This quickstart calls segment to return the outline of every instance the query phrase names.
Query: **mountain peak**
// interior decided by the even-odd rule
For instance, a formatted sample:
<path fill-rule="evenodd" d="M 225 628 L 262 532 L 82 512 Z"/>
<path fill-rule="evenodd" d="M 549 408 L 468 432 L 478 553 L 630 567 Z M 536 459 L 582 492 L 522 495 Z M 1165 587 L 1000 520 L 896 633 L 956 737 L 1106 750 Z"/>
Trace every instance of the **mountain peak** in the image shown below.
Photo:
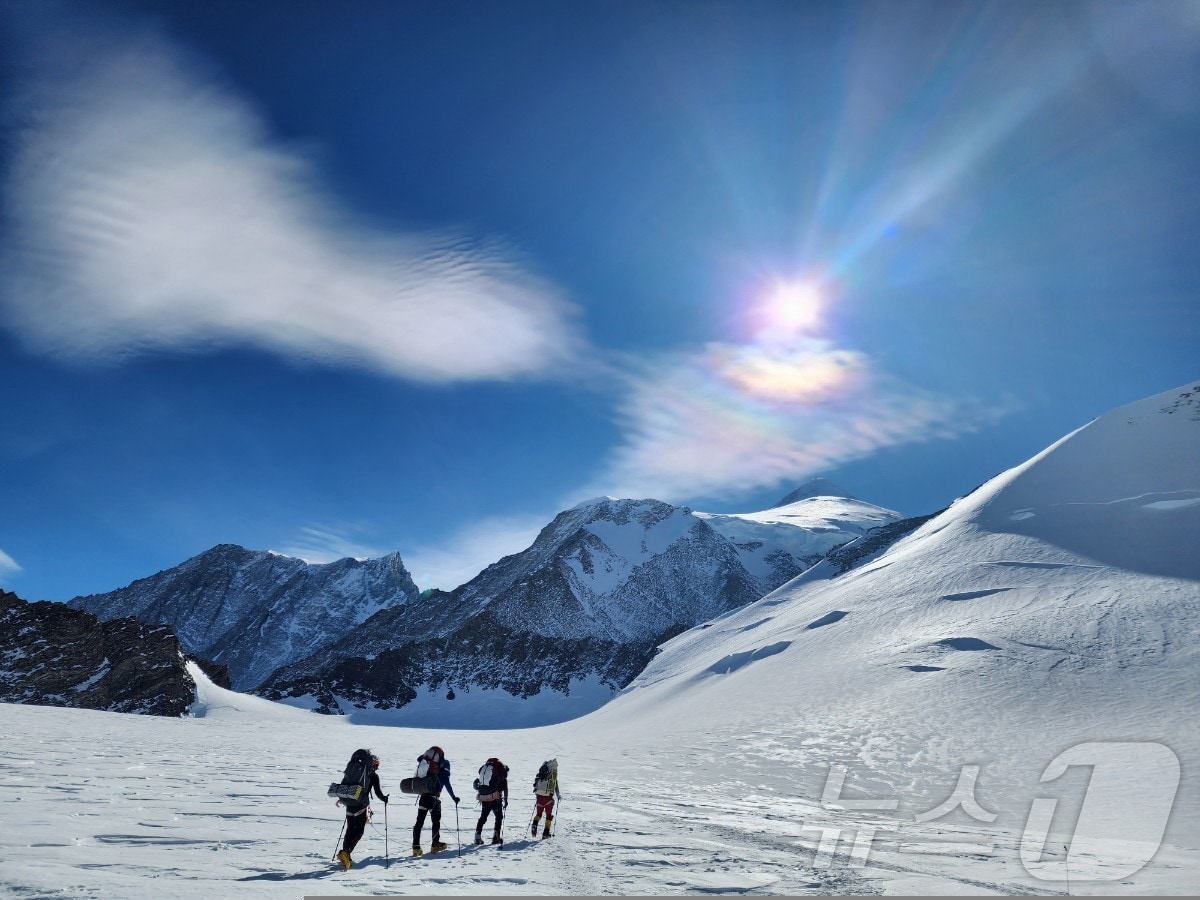
<path fill-rule="evenodd" d="M 579 502 L 570 507 L 570 511 L 583 509 L 596 506 L 619 502 L 618 498 L 605 495 L 593 497 Z"/>
<path fill-rule="evenodd" d="M 822 496 L 829 496 L 854 500 L 858 499 L 827 479 L 819 477 L 808 481 L 787 495 L 771 508 L 777 508 L 806 499 Z"/>

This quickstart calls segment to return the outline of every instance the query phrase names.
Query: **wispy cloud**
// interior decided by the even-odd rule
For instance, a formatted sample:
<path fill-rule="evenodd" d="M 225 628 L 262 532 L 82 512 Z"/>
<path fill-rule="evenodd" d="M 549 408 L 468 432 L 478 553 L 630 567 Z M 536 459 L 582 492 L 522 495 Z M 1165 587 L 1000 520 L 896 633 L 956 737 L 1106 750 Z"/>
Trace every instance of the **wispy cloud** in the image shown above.
<path fill-rule="evenodd" d="M 834 347 L 820 339 L 809 339 L 787 350 L 751 345 L 710 344 L 698 353 L 680 354 L 645 366 L 639 375 L 628 378 L 628 392 L 618 412 L 624 435 L 602 475 L 586 492 L 681 501 L 703 498 L 726 498 L 800 479 L 898 444 L 953 437 L 976 430 L 1009 410 L 937 395 L 876 370 L 864 355 Z"/>
<path fill-rule="evenodd" d="M 489 565 L 506 556 L 526 549 L 559 509 L 537 515 L 488 517 L 466 525 L 439 542 L 412 546 L 387 547 L 367 537 L 369 526 L 348 524 L 323 524 L 302 527 L 295 537 L 276 548 L 276 552 L 312 563 L 326 563 L 345 558 L 377 558 L 398 550 L 405 565 L 420 589 L 433 588 L 452 589 L 468 581 Z"/>
<path fill-rule="evenodd" d="M 13 575 L 22 571 L 22 567 L 10 556 L 2 550 L 0 550 L 0 584 L 9 576 Z"/>
<path fill-rule="evenodd" d="M 111 359 L 153 348 L 188 349 L 223 344 L 250 344 L 288 355 L 361 365 L 402 377 L 437 382 L 476 379 L 509 379 L 545 373 L 571 358 L 582 342 L 573 307 L 556 289 L 495 248 L 452 235 L 404 234 L 356 222 L 325 192 L 305 156 L 272 140 L 249 102 L 209 77 L 182 50 L 151 34 L 133 38 L 80 41 L 43 53 L 26 67 L 34 73 L 10 117 L 24 123 L 3 192 L 8 247 L 0 261 L 0 316 L 34 348 L 67 358 Z"/>
<path fill-rule="evenodd" d="M 360 529 L 353 526 L 322 526 L 304 526 L 297 537 L 278 548 L 276 552 L 301 559 L 310 563 L 326 563 L 349 557 L 358 559 L 377 558 L 391 552 L 390 549 L 358 539 L 354 536 Z"/>
<path fill-rule="evenodd" d="M 508 555 L 519 552 L 530 546 L 540 530 L 549 523 L 558 510 L 542 515 L 536 515 L 487 518 L 468 525 L 439 544 L 418 547 L 401 552 L 407 567 L 420 588 L 436 587 L 450 590 L 468 581 L 489 565 Z"/>

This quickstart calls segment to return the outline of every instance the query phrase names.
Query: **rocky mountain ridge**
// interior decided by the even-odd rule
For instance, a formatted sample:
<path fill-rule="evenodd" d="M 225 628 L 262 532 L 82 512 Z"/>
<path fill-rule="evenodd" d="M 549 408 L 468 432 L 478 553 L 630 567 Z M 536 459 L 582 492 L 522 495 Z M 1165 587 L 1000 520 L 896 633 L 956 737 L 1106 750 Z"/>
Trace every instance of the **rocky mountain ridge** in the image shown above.
<path fill-rule="evenodd" d="M 560 512 L 525 551 L 501 559 L 453 591 L 418 592 L 398 553 L 374 560 L 345 559 L 323 565 L 222 544 L 175 567 L 107 594 L 76 598 L 70 605 L 104 616 L 135 615 L 142 621 L 172 623 L 187 650 L 229 667 L 234 687 L 330 713 L 394 710 L 462 712 L 484 697 L 509 705 L 534 697 L 577 715 L 604 702 L 640 672 L 663 640 L 753 601 L 821 561 L 832 550 L 902 518 L 899 514 L 858 500 L 827 494 L 837 487 L 821 480 L 796 490 L 790 503 L 752 514 L 710 514 L 658 501 L 599 498 Z"/>
<path fill-rule="evenodd" d="M 397 552 L 370 561 L 347 558 L 326 564 L 311 564 L 296 558 L 222 543 L 174 567 L 111 592 L 74 598 L 68 605 L 107 618 L 133 615 L 143 622 L 171 624 L 187 650 L 227 667 L 235 689 L 244 690 L 256 687 L 280 666 L 308 655 L 345 634 L 383 608 L 410 603 L 420 593 Z"/>
<path fill-rule="evenodd" d="M 901 519 L 899 514 L 855 501 L 820 496 L 796 502 L 772 514 L 710 515 L 654 500 L 595 499 L 558 514 L 527 550 L 500 560 L 452 592 L 431 592 L 421 600 L 433 612 L 417 623 L 408 608 L 381 610 L 361 631 L 277 672 L 262 688 L 271 699 L 307 703 L 326 713 L 399 708 L 425 694 L 424 708 L 438 701 L 448 715 L 454 697 L 465 714 L 464 692 L 496 692 L 526 700 L 548 690 L 565 696 L 581 684 L 604 687 L 574 704 L 578 715 L 620 690 L 647 664 L 661 641 L 757 599 L 821 559 L 827 551 Z"/>

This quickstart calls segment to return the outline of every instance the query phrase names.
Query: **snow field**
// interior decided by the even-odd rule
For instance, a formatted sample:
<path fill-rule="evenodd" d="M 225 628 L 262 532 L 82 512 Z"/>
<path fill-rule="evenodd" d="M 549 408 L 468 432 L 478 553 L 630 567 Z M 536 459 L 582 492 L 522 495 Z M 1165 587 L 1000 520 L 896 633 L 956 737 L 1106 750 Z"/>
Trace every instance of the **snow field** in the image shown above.
<path fill-rule="evenodd" d="M 1200 527 L 1200 391 L 1199 387 L 1130 405 L 1090 424 L 974 492 L 867 564 L 838 578 L 798 578 L 760 600 L 675 637 L 620 696 L 584 718 L 529 730 L 450 731 L 357 725 L 221 690 L 198 674 L 196 717 L 177 720 L 0 704 L 0 892 L 16 896 L 132 898 L 341 894 L 1155 894 L 1192 893 L 1200 879 L 1200 729 L 1194 704 L 1200 675 L 1200 589 L 1193 550 Z M 459 794 L 461 835 L 469 841 L 476 815 L 468 787 L 478 765 L 494 754 L 511 766 L 510 845 L 408 859 L 413 808 L 400 794 L 387 813 L 392 865 L 384 867 L 378 815 L 347 874 L 331 868 L 343 816 L 323 794 L 357 746 L 379 753 L 385 793 L 411 773 L 417 755 L 434 743 L 446 748 Z M 564 798 L 558 837 L 538 843 L 520 834 L 533 805 L 529 786 L 541 759 L 559 758 Z M 1075 512 L 1103 510 L 1111 527 L 1081 530 Z M 451 842 L 454 808 L 446 803 L 443 835 Z M 1145 537 L 1146 516 L 1171 527 Z"/>
<path fill-rule="evenodd" d="M 1003 818 L 985 826 L 960 814 L 914 825 L 909 806 L 927 808 L 946 798 L 954 784 L 938 766 L 916 764 L 911 780 L 920 784 L 922 771 L 941 774 L 919 803 L 879 777 L 914 748 L 884 730 L 874 735 L 852 719 L 833 730 L 833 717 L 809 731 L 758 726 L 733 718 L 687 736 L 676 728 L 636 734 L 582 720 L 557 727 L 507 732 L 437 732 L 365 726 L 259 706 L 260 700 L 220 694 L 203 718 L 167 719 L 16 705 L 0 705 L 0 847 L 8 864 L 0 870 L 0 895 L 43 897 L 125 897 L 298 896 L 306 894 L 605 894 L 1056 893 L 1065 886 L 1032 880 L 1019 864 L 1017 829 Z M 357 746 L 368 746 L 382 756 L 381 781 L 393 799 L 386 813 L 390 866 L 384 861 L 384 812 L 380 803 L 348 873 L 337 872 L 331 863 L 344 817 L 323 792 Z M 408 855 L 415 809 L 396 787 L 425 748 L 436 741 L 448 751 L 459 796 L 462 855 L 458 856 L 453 803 L 444 797 L 443 835 L 451 851 L 414 860 Z M 512 767 L 505 849 L 469 845 L 478 811 L 468 783 L 488 755 L 498 755 Z M 525 830 L 534 805 L 529 787 L 539 761 L 557 756 L 564 772 L 559 834 L 548 842 L 530 840 Z M 1169 892 L 1182 889 L 1195 872 L 1196 852 L 1168 847 L 1129 885 L 1099 883 L 1105 891 Z M 820 799 L 828 759 L 846 764 L 845 797 L 902 796 L 900 810 L 877 812 L 824 808 Z M 983 781 L 979 802 L 1005 812 L 1005 802 Z M 860 861 L 851 857 L 869 827 L 878 827 Z M 924 842 L 949 848 L 936 854 L 911 851 Z M 821 844 L 835 828 L 839 839 L 830 853 Z"/>

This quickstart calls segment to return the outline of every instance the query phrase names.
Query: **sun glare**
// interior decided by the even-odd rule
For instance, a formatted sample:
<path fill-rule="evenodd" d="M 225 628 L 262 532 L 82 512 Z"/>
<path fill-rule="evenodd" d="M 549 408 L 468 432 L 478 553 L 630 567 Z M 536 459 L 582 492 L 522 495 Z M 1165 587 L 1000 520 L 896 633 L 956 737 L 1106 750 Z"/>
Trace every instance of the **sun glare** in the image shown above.
<path fill-rule="evenodd" d="M 791 333 L 809 332 L 815 329 L 819 322 L 824 298 L 818 285 L 810 281 L 781 282 L 772 287 L 765 299 L 767 318 L 775 328 Z"/>

